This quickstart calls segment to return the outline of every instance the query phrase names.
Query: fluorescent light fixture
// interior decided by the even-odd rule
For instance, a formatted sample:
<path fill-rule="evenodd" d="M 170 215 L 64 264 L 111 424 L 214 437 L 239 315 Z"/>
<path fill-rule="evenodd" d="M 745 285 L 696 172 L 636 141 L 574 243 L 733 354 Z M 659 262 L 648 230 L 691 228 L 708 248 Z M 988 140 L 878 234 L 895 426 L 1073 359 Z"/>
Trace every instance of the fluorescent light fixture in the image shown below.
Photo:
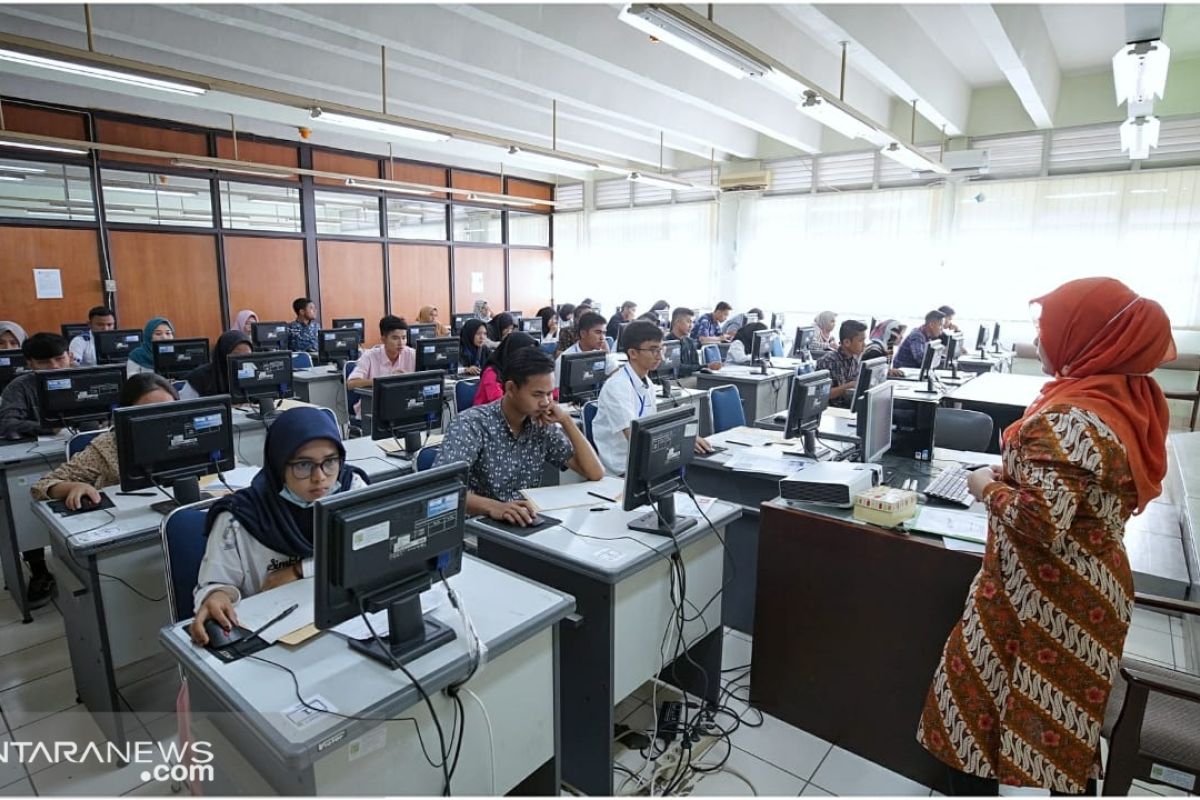
<path fill-rule="evenodd" d="M 42 168 L 38 168 L 21 166 L 0 164 L 0 172 L 12 172 L 34 174 L 43 174 L 47 171 Z"/>
<path fill-rule="evenodd" d="M 102 186 L 104 191 L 118 191 L 131 193 L 148 194 L 153 194 L 168 197 L 195 197 L 199 196 L 199 192 L 195 191 L 168 189 L 160 189 L 152 187 L 133 187 L 107 184 Z"/>
<path fill-rule="evenodd" d="M 358 130 L 387 134 L 399 137 L 429 142 L 446 141 L 451 138 L 450 134 L 400 124 L 372 118 L 326 111 L 317 106 L 310 109 L 311 118 L 318 121 Z"/>
<path fill-rule="evenodd" d="M 165 78 L 146 72 L 113 67 L 101 63 L 43 55 L 32 49 L 7 44 L 0 48 L 0 60 L 28 66 L 56 71 L 78 76 L 116 82 L 134 86 L 188 96 L 199 96 L 209 92 L 209 87 L 196 82 Z"/>
<path fill-rule="evenodd" d="M 1168 190 L 1164 188 L 1158 189 L 1134 189 L 1129 192 L 1132 195 L 1163 194 L 1168 193 Z"/>
<path fill-rule="evenodd" d="M 1115 191 L 1099 191 L 1095 192 L 1082 192 L 1046 195 L 1043 199 L 1052 200 L 1068 200 L 1115 196 L 1119 193 Z"/>
<path fill-rule="evenodd" d="M 1123 151 L 1128 151 L 1131 160 L 1139 160 L 1149 158 L 1151 147 L 1157 147 L 1160 133 L 1160 121 L 1154 116 L 1139 116 L 1127 120 L 1120 126 L 1121 146 Z"/>
<path fill-rule="evenodd" d="M 1170 54 L 1170 48 L 1161 40 L 1127 43 L 1112 58 L 1117 104 L 1128 101 L 1131 107 L 1152 101 L 1155 96 L 1163 98 Z"/>
<path fill-rule="evenodd" d="M 51 152 L 74 155 L 85 155 L 87 151 L 82 149 L 53 145 L 43 144 L 36 142 L 0 138 L 0 146 L 39 151 Z"/>
<path fill-rule="evenodd" d="M 930 171 L 940 174 L 950 174 L 950 169 L 940 162 L 934 161 L 915 149 L 903 143 L 894 141 L 879 151 L 885 156 L 915 171 Z"/>
<path fill-rule="evenodd" d="M 516 199 L 479 193 L 470 193 L 465 197 L 469 201 L 508 205 L 518 207 L 533 207 L 539 204 L 531 200 Z"/>
<path fill-rule="evenodd" d="M 531 150 L 514 145 L 508 148 L 508 155 L 527 161 L 537 162 L 554 166 L 565 166 L 571 168 L 599 169 L 600 165 L 596 162 L 580 157 L 565 154 Z"/>
<path fill-rule="evenodd" d="M 187 168 L 218 171 L 251 176 L 281 179 L 287 179 L 295 176 L 295 172 L 285 167 L 280 167 L 278 172 L 273 172 L 263 169 L 245 168 L 237 167 L 235 161 L 230 165 L 220 160 L 214 160 L 210 162 L 184 159 L 173 159 L 170 164 Z"/>
<path fill-rule="evenodd" d="M 22 176 L 16 176 L 0 175 L 0 181 L 9 182 L 22 182 L 26 179 Z"/>
<path fill-rule="evenodd" d="M 764 77 L 772 68 L 759 59 L 747 53 L 716 31 L 712 30 L 706 20 L 681 6 L 654 4 L 631 3 L 620 12 L 619 19 L 661 41 L 704 62 L 734 78 Z"/>
<path fill-rule="evenodd" d="M 71 214 L 64 212 L 33 210 L 25 210 L 25 215 L 34 217 L 68 219 L 72 218 Z"/>
<path fill-rule="evenodd" d="M 810 89 L 807 85 L 772 66 L 762 77 L 764 81 L 782 93 L 794 99 L 803 98 Z"/>
<path fill-rule="evenodd" d="M 894 141 L 890 135 L 886 134 L 810 89 L 804 93 L 804 101 L 796 108 L 806 115 L 850 139 L 864 139 L 878 146 L 886 146 Z"/>
<path fill-rule="evenodd" d="M 370 190 L 420 195 L 433 195 L 432 191 L 421 189 L 411 188 L 398 184 L 389 184 L 373 181 L 348 178 L 345 182 L 346 187 L 353 187 Z"/>
<path fill-rule="evenodd" d="M 629 181 L 671 190 L 688 189 L 693 189 L 697 188 L 693 184 L 679 179 L 658 175 L 650 175 L 646 173 L 638 172 L 632 172 L 627 176 Z"/>

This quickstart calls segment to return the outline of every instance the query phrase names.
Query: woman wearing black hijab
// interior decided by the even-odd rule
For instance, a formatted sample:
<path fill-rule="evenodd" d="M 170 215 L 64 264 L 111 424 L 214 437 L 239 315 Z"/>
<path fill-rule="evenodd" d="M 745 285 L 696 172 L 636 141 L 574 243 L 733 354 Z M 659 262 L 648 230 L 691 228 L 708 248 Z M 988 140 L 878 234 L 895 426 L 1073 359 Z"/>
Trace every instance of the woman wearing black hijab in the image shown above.
<path fill-rule="evenodd" d="M 501 342 L 510 334 L 516 330 L 516 322 L 512 315 L 506 312 L 502 312 L 494 317 L 488 324 L 488 338 L 490 342 L 494 343 L 493 347 L 498 347 Z"/>
<path fill-rule="evenodd" d="M 248 355 L 253 351 L 250 339 L 239 330 L 229 330 L 222 334 L 218 339 L 209 363 L 198 367 L 188 374 L 186 383 L 180 393 L 180 400 L 187 400 L 230 393 L 227 371 L 229 356 Z"/>
<path fill-rule="evenodd" d="M 203 645 L 209 641 L 203 623 L 211 617 L 227 631 L 237 624 L 236 603 L 243 597 L 261 592 L 312 574 L 314 500 L 367 485 L 368 481 L 359 469 L 345 465 L 345 450 L 337 426 L 327 411 L 305 406 L 280 413 L 266 435 L 263 466 L 248 487 L 218 500 L 208 511 L 205 528 L 208 539 L 194 594 L 195 619 L 189 630 L 195 643 Z"/>
<path fill-rule="evenodd" d="M 491 353 L 486 345 L 487 329 L 486 323 L 479 319 L 473 318 L 463 323 L 460 335 L 461 364 L 464 372 L 471 375 L 479 375 L 486 365 Z"/>
<path fill-rule="evenodd" d="M 767 330 L 767 326 L 759 321 L 744 326 L 739 329 L 729 349 L 726 359 L 726 363 L 741 364 L 752 362 L 754 356 L 753 348 L 754 342 L 754 333 Z"/>

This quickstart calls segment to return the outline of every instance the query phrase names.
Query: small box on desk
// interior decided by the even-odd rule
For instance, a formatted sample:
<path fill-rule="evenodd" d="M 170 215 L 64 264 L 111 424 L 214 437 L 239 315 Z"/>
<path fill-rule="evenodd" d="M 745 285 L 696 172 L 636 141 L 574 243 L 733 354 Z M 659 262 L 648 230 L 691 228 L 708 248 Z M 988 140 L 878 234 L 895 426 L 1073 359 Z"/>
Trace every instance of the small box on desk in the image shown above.
<path fill-rule="evenodd" d="M 914 516 L 917 511 L 917 494 L 912 491 L 883 486 L 876 486 L 857 494 L 854 499 L 853 517 L 857 520 L 886 527 L 894 527 Z"/>

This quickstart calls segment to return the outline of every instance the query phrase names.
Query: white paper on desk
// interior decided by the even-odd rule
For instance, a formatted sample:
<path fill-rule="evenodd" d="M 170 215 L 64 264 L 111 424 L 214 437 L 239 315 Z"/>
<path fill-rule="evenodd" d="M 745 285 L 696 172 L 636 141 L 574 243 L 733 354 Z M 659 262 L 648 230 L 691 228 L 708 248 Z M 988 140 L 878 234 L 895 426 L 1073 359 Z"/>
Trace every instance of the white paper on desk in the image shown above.
<path fill-rule="evenodd" d="M 741 448 L 736 450 L 730 449 L 733 455 L 725 461 L 725 465 L 732 470 L 782 476 L 790 475 L 803 469 L 805 462 L 794 457 L 784 455 L 784 451 L 776 451 L 771 449 Z"/>
<path fill-rule="evenodd" d="M 242 598 L 235 607 L 239 625 L 253 632 L 292 605 L 297 605 L 296 610 L 258 634 L 263 639 L 272 644 L 282 637 L 313 623 L 314 617 L 314 578 L 307 578 L 287 583 L 268 591 Z"/>
<path fill-rule="evenodd" d="M 773 445 L 783 441 L 781 432 L 749 427 L 740 427 L 709 437 L 710 443 L 728 446 L 731 451 L 735 451 L 742 446 L 728 442 L 739 442 L 757 447 L 761 447 L 769 444 Z"/>
<path fill-rule="evenodd" d="M 678 492 L 675 496 L 676 514 L 685 516 L 702 517 L 701 511 L 705 514 L 711 513 L 712 508 L 718 498 L 696 495 L 696 501 L 693 501 L 691 497 Z"/>
<path fill-rule="evenodd" d="M 589 494 L 589 492 L 609 498 L 615 503 L 623 497 L 624 480 L 609 475 L 600 480 L 533 488 L 521 490 L 522 495 L 541 511 L 550 511 L 595 505 L 606 501 Z"/>
<path fill-rule="evenodd" d="M 987 538 L 987 517 L 983 514 L 924 506 L 918 516 L 911 524 L 911 528 L 922 532 L 979 543 L 985 543 Z"/>
<path fill-rule="evenodd" d="M 943 537 L 944 546 L 949 550 L 973 553 L 983 555 L 986 551 L 986 545 L 982 543 L 962 540 L 950 537 Z"/>
<path fill-rule="evenodd" d="M 373 638 L 370 630 L 360 614 L 332 629 L 335 632 L 348 638 L 361 641 Z M 423 592 L 420 597 L 422 615 L 427 614 L 439 607 L 445 602 L 446 598 L 444 587 L 439 586 Z M 380 611 L 368 615 L 372 626 L 376 634 L 381 637 L 387 636 L 390 631 L 387 611 Z"/>

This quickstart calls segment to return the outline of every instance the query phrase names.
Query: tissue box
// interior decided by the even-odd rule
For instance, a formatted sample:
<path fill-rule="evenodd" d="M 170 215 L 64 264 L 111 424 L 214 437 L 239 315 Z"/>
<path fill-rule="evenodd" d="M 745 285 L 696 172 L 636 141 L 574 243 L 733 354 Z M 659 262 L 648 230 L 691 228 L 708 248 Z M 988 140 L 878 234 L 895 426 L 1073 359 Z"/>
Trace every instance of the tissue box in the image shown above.
<path fill-rule="evenodd" d="M 877 486 L 857 494 L 854 499 L 853 517 L 857 520 L 886 527 L 894 527 L 915 516 L 918 508 L 917 493 L 909 490 L 898 489 L 885 486 Z"/>

